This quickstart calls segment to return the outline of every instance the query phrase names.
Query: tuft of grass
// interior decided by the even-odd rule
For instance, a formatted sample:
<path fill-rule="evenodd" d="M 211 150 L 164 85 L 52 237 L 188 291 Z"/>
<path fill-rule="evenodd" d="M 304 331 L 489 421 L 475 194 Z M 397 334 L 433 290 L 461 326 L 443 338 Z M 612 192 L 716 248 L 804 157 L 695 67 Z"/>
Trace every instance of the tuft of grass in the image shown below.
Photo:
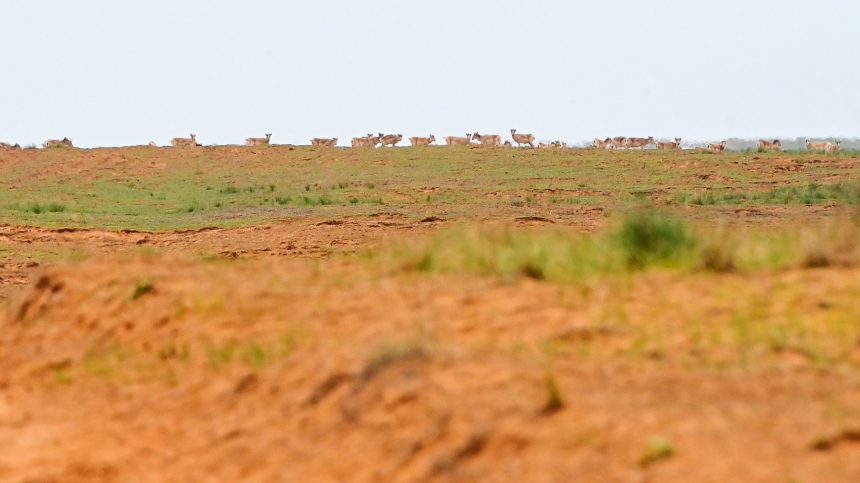
<path fill-rule="evenodd" d="M 354 198 L 350 198 L 349 202 L 352 204 L 356 204 L 360 202 L 359 201 L 358 198 L 352 197 Z"/>
<path fill-rule="evenodd" d="M 675 450 L 670 440 L 661 436 L 654 436 L 649 440 L 647 449 L 640 458 L 638 462 L 640 466 L 645 467 L 649 466 L 657 462 L 668 459 L 675 454 Z"/>
<path fill-rule="evenodd" d="M 207 344 L 205 348 L 206 355 L 210 366 L 214 369 L 218 369 L 222 366 L 231 362 L 235 354 L 237 346 L 236 341 L 231 340 L 221 345 L 213 344 Z"/>
<path fill-rule="evenodd" d="M 204 211 L 205 207 L 199 202 L 195 200 L 185 209 L 189 213 Z"/>
<path fill-rule="evenodd" d="M 290 196 L 278 196 L 276 197 L 275 198 L 275 202 L 280 205 L 284 205 L 288 204 L 292 201 L 292 197 Z"/>
<path fill-rule="evenodd" d="M 666 214 L 650 210 L 630 212 L 622 221 L 616 232 L 616 241 L 625 258 L 625 262 L 629 268 L 640 269 L 653 264 L 662 264 L 682 259 L 695 245 L 695 239 L 683 221 Z"/>
<path fill-rule="evenodd" d="M 148 278 L 140 278 L 136 283 L 131 295 L 131 299 L 135 300 L 144 295 L 153 291 L 154 287 L 152 280 Z"/>
<path fill-rule="evenodd" d="M 564 405 L 559 387 L 557 381 L 553 375 L 548 373 L 544 379 L 544 384 L 547 394 L 547 399 L 542 411 L 545 414 L 553 413 L 562 409 Z"/>
<path fill-rule="evenodd" d="M 72 380 L 66 368 L 54 368 L 52 371 L 53 376 L 55 381 L 61 384 L 68 384 L 72 382 Z"/>
<path fill-rule="evenodd" d="M 54 202 L 44 204 L 34 203 L 23 205 L 19 203 L 14 203 L 7 206 L 7 208 L 18 211 L 27 212 L 31 212 L 35 214 L 65 212 L 67 208 L 65 204 Z"/>
<path fill-rule="evenodd" d="M 265 350 L 258 344 L 254 342 L 249 342 L 244 349 L 243 360 L 253 367 L 256 370 L 261 370 L 265 365 L 268 360 L 268 356 Z"/>
<path fill-rule="evenodd" d="M 225 194 L 234 194 L 239 193 L 240 190 L 236 187 L 234 186 L 228 186 L 218 191 L 220 192 L 218 193 Z"/>

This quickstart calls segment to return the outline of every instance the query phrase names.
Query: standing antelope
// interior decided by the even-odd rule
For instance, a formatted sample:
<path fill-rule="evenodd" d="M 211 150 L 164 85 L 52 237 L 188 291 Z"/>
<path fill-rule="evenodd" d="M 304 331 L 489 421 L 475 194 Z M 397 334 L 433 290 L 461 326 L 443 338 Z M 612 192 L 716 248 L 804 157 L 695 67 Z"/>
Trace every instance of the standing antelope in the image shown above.
<path fill-rule="evenodd" d="M 721 143 L 717 144 L 708 144 L 708 150 L 713 153 L 717 153 L 722 152 L 725 150 L 727 143 L 726 141 L 722 141 Z"/>
<path fill-rule="evenodd" d="M 645 146 L 654 143 L 654 139 L 651 135 L 647 138 L 627 138 L 624 144 L 625 148 L 630 149 L 644 149 Z"/>
<path fill-rule="evenodd" d="M 511 133 L 513 141 L 517 143 L 518 147 L 523 144 L 529 144 L 534 149 L 534 144 L 535 136 L 531 134 L 517 134 L 515 129 L 511 129 Z"/>
<path fill-rule="evenodd" d="M 364 137 L 356 137 L 352 138 L 351 143 L 352 147 L 365 147 L 370 145 L 370 141 L 373 136 L 369 134 Z"/>
<path fill-rule="evenodd" d="M 196 135 L 191 133 L 190 138 L 175 138 L 170 141 L 170 144 L 174 147 L 194 147 L 199 145 L 196 141 Z"/>
<path fill-rule="evenodd" d="M 311 140 L 312 147 L 313 146 L 330 147 L 334 147 L 337 142 L 337 138 L 315 138 Z"/>
<path fill-rule="evenodd" d="M 477 132 L 472 135 L 472 139 L 479 141 L 482 145 L 491 146 L 497 146 L 501 145 L 501 136 L 497 135 L 481 135 Z"/>
<path fill-rule="evenodd" d="M 657 148 L 660 149 L 676 149 L 680 148 L 681 142 L 681 138 L 675 138 L 675 142 L 666 141 L 668 142 L 657 142 Z"/>
<path fill-rule="evenodd" d="M 72 141 L 66 137 L 61 140 L 48 140 L 42 143 L 43 148 L 47 148 L 72 147 Z"/>
<path fill-rule="evenodd" d="M 829 151 L 833 145 L 828 141 L 820 142 L 811 142 L 807 139 L 805 142 L 808 150 L 816 150 Z"/>
<path fill-rule="evenodd" d="M 246 146 L 269 145 L 272 134 L 268 133 L 262 138 L 248 138 L 244 141 Z"/>
<path fill-rule="evenodd" d="M 780 141 L 778 139 L 774 139 L 772 142 L 764 140 L 757 140 L 757 151 L 780 151 L 781 145 Z"/>
<path fill-rule="evenodd" d="M 9 144 L 4 142 L 0 142 L 0 147 L 7 150 L 20 150 L 21 146 L 17 143 L 14 145 Z"/>
<path fill-rule="evenodd" d="M 395 147 L 397 143 L 401 141 L 403 137 L 402 134 L 396 134 L 384 135 L 380 132 L 380 140 L 383 147 L 389 145 Z"/>
<path fill-rule="evenodd" d="M 831 152 L 838 152 L 841 148 L 842 141 L 836 141 L 835 145 L 832 145 L 829 150 Z"/>
<path fill-rule="evenodd" d="M 466 136 L 464 137 L 449 136 L 445 138 L 446 145 L 469 145 L 471 138 L 472 134 L 466 134 Z"/>
<path fill-rule="evenodd" d="M 612 139 L 610 138 L 606 138 L 605 140 L 601 140 L 597 138 L 595 138 L 592 142 L 592 147 L 599 149 L 608 149 L 611 147 L 612 143 Z"/>
<path fill-rule="evenodd" d="M 430 136 L 425 138 L 423 137 L 411 137 L 410 140 L 412 146 L 427 146 L 431 143 L 436 141 L 435 136 L 431 134 Z"/>
<path fill-rule="evenodd" d="M 614 149 L 625 147 L 625 142 L 626 144 L 627 138 L 622 136 L 620 137 L 616 137 L 612 138 L 612 145 Z"/>

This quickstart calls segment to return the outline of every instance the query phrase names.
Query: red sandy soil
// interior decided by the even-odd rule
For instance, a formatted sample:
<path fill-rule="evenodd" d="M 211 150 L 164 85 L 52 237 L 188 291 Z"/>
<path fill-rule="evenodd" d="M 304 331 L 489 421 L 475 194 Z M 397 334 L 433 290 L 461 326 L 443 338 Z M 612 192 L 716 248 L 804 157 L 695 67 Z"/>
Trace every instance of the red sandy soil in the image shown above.
<path fill-rule="evenodd" d="M 817 368 L 808 360 L 794 354 L 777 355 L 771 362 L 721 368 L 706 364 L 686 366 L 675 356 L 690 348 L 673 345 L 668 355 L 624 356 L 628 337 L 622 329 L 599 326 L 598 310 L 615 304 L 628 310 L 632 324 L 672 325 L 691 304 L 721 321 L 727 295 L 774 289 L 777 298 L 785 286 L 810 287 L 810 308 L 825 296 L 834 304 L 855 304 L 860 270 L 853 268 L 784 271 L 764 276 L 746 274 L 687 277 L 670 273 L 641 274 L 626 283 L 599 283 L 588 289 L 526 279 L 402 273 L 355 262 L 291 260 L 201 261 L 173 255 L 111 255 L 40 270 L 32 284 L 12 296 L 0 324 L 0 482 L 356 481 L 607 482 L 860 482 L 860 379 L 855 371 Z M 670 441 L 673 453 L 649 459 L 649 441 L 658 436 Z M 587 340 L 593 355 L 546 348 L 549 339 L 569 348 Z"/>

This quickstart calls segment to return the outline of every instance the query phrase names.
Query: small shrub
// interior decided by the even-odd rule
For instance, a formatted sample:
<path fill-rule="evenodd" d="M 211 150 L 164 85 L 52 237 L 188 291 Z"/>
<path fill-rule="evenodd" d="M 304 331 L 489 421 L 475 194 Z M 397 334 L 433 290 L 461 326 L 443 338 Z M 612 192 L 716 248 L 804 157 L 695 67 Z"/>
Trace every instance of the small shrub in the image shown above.
<path fill-rule="evenodd" d="M 220 192 L 218 193 L 225 194 L 235 194 L 239 192 L 239 189 L 234 186 L 228 186 L 218 191 Z"/>
<path fill-rule="evenodd" d="M 305 191 L 310 191 L 311 185 L 306 185 L 305 187 Z"/>
<path fill-rule="evenodd" d="M 292 200 L 291 196 L 279 196 L 275 197 L 275 202 L 280 205 L 284 205 L 289 204 Z"/>
<path fill-rule="evenodd" d="M 222 203 L 220 202 L 215 202 L 214 205 L 216 208 L 220 208 L 222 205 Z"/>
<path fill-rule="evenodd" d="M 318 204 L 323 205 L 330 205 L 334 203 L 334 202 L 330 197 L 323 195 L 318 198 Z"/>
<path fill-rule="evenodd" d="M 274 184 L 270 184 L 269 186 L 269 190 L 272 192 L 275 191 L 275 186 Z"/>
<path fill-rule="evenodd" d="M 352 204 L 356 204 L 360 202 L 359 201 L 358 198 L 353 197 L 348 201 Z"/>

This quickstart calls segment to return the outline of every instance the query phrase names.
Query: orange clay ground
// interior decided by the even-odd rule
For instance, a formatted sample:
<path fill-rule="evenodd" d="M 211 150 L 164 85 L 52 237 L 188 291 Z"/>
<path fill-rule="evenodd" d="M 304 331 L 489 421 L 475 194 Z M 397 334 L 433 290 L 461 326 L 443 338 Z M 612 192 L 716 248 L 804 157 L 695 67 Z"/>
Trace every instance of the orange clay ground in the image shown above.
<path fill-rule="evenodd" d="M 631 202 L 602 187 L 605 196 L 557 206 L 548 199 L 484 206 L 481 193 L 470 193 L 461 206 L 455 193 L 443 206 L 416 207 L 427 195 L 375 205 L 284 206 L 217 211 L 211 199 L 201 220 L 185 213 L 175 227 L 119 226 L 112 213 L 81 206 L 95 221 L 84 227 L 71 199 L 66 212 L 0 220 L 0 324 L 0 482 L 186 482 L 190 481 L 309 482 L 855 482 L 860 474 L 860 256 L 830 257 L 830 263 L 791 262 L 713 271 L 695 265 L 658 266 L 560 279 L 524 271 L 426 270 L 404 262 L 398 250 L 475 227 L 523 232 L 605 233 L 619 222 L 604 212 L 623 213 Z M 770 231 L 810 225 L 853 208 L 838 202 L 699 206 L 672 201 L 665 208 L 705 230 L 712 225 Z M 0 183 L 45 191 L 35 166 L 6 162 Z M 578 164 L 572 153 L 552 153 L 545 162 Z M 295 180 L 294 201 L 310 181 Z M 76 155 L 54 150 L 59 165 Z M 649 201 L 665 205 L 665 191 Z M 170 224 L 166 211 L 154 224 Z M 124 198 L 122 214 L 136 205 Z M 111 193 L 97 192 L 109 207 Z M 328 190 L 336 176 L 319 182 Z"/>

